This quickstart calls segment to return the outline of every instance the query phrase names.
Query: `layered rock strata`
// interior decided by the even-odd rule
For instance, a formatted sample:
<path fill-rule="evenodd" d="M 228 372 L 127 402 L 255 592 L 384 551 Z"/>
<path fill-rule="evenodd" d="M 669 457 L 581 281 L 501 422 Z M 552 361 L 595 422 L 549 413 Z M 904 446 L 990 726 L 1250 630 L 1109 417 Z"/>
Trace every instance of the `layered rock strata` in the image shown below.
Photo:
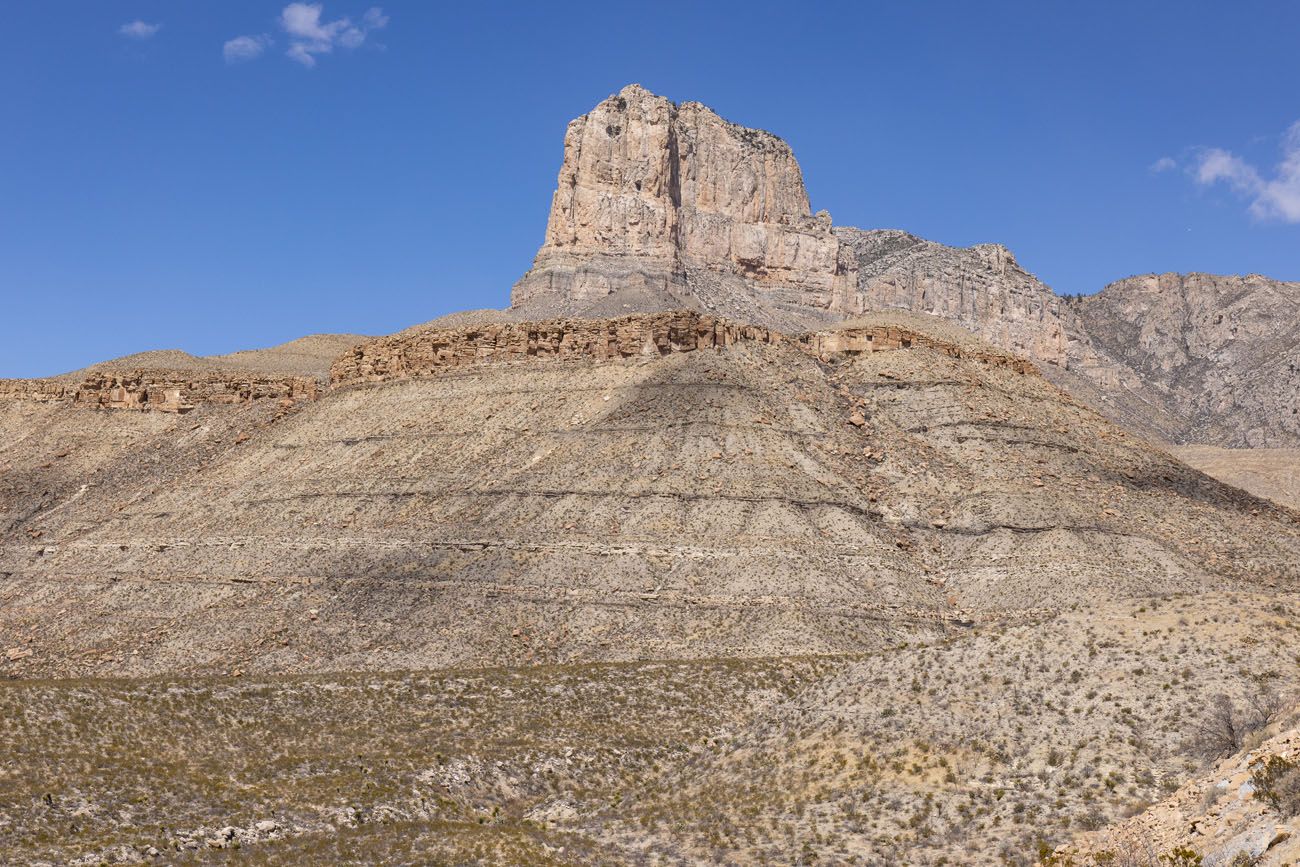
<path fill-rule="evenodd" d="M 689 268 L 724 267 L 745 275 L 757 283 L 799 286 L 828 302 L 832 286 L 838 246 L 826 214 L 812 217 L 799 168 L 788 145 L 772 134 L 733 125 L 699 103 L 676 104 L 632 84 L 569 125 L 565 138 L 565 154 L 543 244 L 532 269 L 515 287 L 513 300 L 516 305 L 557 296 L 580 303 L 627 290 L 669 297 L 689 294 Z"/>
<path fill-rule="evenodd" d="M 515 285 L 511 304 L 528 316 L 563 314 L 690 306 L 795 332 L 881 308 L 900 308 L 952 318 L 996 344 L 1053 363 L 1065 363 L 1069 346 L 1060 298 L 1018 264 L 1005 246 L 987 244 L 960 251 L 901 232 L 834 227 L 827 212 L 812 214 L 799 167 L 788 145 L 770 133 L 732 124 L 697 102 L 678 105 L 632 84 L 568 125 L 562 166 L 543 244 L 530 271 Z"/>
<path fill-rule="evenodd" d="M 801 172 L 789 146 L 770 133 L 734 125 L 698 103 L 676 104 L 632 84 L 568 125 L 564 156 L 544 239 L 533 266 L 513 288 L 512 312 L 523 318 L 598 316 L 686 307 L 795 333 L 819 328 L 875 310 L 901 309 L 948 319 L 994 345 L 1037 361 L 1053 381 L 1121 423 L 1158 440 L 1235 446 L 1300 446 L 1300 287 L 1255 276 L 1154 275 L 1123 281 L 1088 299 L 1068 303 L 1020 265 L 1008 249 L 995 243 L 955 249 L 899 231 L 834 227 L 826 211 L 812 215 Z"/>
<path fill-rule="evenodd" d="M 538 322 L 502 323 L 456 328 L 419 328 L 360 344 L 337 360 L 330 370 L 333 384 L 430 376 L 441 369 L 494 362 L 505 362 L 537 358 L 562 360 L 585 359 L 601 360 L 656 355 L 727 346 L 742 340 L 769 343 L 783 341 L 782 335 L 762 326 L 747 325 L 686 311 L 634 316 L 605 320 L 561 319 Z"/>
<path fill-rule="evenodd" d="M 181 413 L 190 411 L 200 404 L 236 404 L 267 399 L 315 400 L 320 395 L 320 383 L 312 376 L 270 376 L 223 373 L 196 374 L 192 372 L 165 370 L 137 370 L 129 372 L 92 372 L 77 383 L 55 379 L 28 379 L 0 380 L 0 400 L 26 400 L 40 402 L 59 402 L 94 408 Z"/>
<path fill-rule="evenodd" d="M 566 361 L 640 358 L 726 347 L 737 343 L 788 344 L 821 357 L 926 347 L 956 358 L 969 358 L 1023 372 L 1033 369 L 1030 361 L 984 346 L 964 346 L 892 323 L 848 323 L 844 327 L 789 336 L 762 326 L 738 323 L 714 316 L 684 310 L 657 314 L 638 314 L 608 320 L 564 319 L 521 323 L 513 322 L 456 328 L 420 328 L 361 344 L 335 361 L 330 378 L 335 385 L 414 378 L 434 375 L 445 369 L 493 363 L 508 363 L 539 359 Z"/>
<path fill-rule="evenodd" d="M 1295 585 L 1300 538 L 1294 515 L 1206 478 L 1070 400 L 1025 363 L 973 339 L 910 328 L 899 317 L 791 337 L 690 312 L 619 320 L 471 326 L 433 339 L 418 330 L 364 347 L 321 399 L 282 410 L 273 401 L 199 405 L 190 416 L 146 412 L 88 413 L 67 402 L 1 401 L 0 630 L 33 651 L 23 671 L 49 674 L 207 670 L 300 670 L 862 651 L 1097 598 Z"/>

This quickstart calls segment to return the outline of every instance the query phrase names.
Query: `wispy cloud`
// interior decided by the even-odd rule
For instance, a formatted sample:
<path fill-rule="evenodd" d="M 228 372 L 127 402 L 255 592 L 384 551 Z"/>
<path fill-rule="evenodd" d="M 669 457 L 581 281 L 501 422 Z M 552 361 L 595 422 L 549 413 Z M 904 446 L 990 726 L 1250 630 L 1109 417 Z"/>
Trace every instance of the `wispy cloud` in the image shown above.
<path fill-rule="evenodd" d="M 1270 177 L 1237 155 L 1220 148 L 1207 148 L 1196 153 L 1194 164 L 1188 169 L 1197 183 L 1204 186 L 1224 183 L 1235 193 L 1249 202 L 1249 212 L 1260 220 L 1279 220 L 1289 223 L 1300 223 L 1300 121 L 1296 121 L 1285 133 L 1282 140 L 1282 157 Z"/>
<path fill-rule="evenodd" d="M 139 20 L 135 20 L 119 27 L 117 32 L 121 35 L 130 38 L 140 40 L 146 40 L 154 36 L 161 28 L 162 24 L 152 24 Z"/>
<path fill-rule="evenodd" d="M 1177 161 L 1168 156 L 1163 156 L 1150 165 L 1150 171 L 1153 173 L 1160 173 L 1172 170 L 1177 167 Z"/>
<path fill-rule="evenodd" d="M 235 64 L 253 60 L 262 55 L 267 47 L 273 43 L 271 39 L 266 33 L 257 35 L 242 35 L 229 40 L 223 44 L 223 57 L 228 64 Z"/>
<path fill-rule="evenodd" d="M 331 21 L 322 21 L 323 7 L 320 3 L 293 2 L 283 8 L 279 22 L 291 41 L 286 55 L 309 68 L 316 66 L 317 56 L 333 52 L 336 46 L 348 49 L 355 49 L 364 43 L 371 32 L 386 27 L 390 19 L 377 7 L 371 8 L 364 13 L 359 23 L 354 24 L 347 16 Z"/>

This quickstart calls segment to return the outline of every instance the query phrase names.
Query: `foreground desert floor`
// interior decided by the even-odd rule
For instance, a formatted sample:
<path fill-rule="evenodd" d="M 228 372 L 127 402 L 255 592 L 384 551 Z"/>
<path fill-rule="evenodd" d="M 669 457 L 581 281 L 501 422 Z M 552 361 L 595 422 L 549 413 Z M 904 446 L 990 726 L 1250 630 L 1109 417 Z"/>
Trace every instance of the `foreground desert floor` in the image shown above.
<path fill-rule="evenodd" d="M 11 863 L 223 862 L 294 865 L 310 858 L 333 863 L 908 863 L 1038 863 L 1042 847 L 1122 833 L 1108 827 L 1159 803 L 1214 766 L 1189 743 L 1193 728 L 1218 691 L 1242 703 L 1261 689 L 1294 689 L 1300 598 L 1286 596 L 1185 596 L 1107 604 L 872 654 L 272 677 L 109 679 L 13 682 L 0 689 L 0 732 L 11 751 L 0 785 L 0 835 Z M 1181 825 L 1152 840 L 1173 851 Z"/>

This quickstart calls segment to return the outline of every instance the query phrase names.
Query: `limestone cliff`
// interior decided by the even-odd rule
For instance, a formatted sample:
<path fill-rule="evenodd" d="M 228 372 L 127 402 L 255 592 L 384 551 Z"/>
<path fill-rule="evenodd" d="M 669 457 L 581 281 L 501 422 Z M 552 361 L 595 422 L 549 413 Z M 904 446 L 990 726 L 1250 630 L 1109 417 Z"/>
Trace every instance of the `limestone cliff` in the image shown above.
<path fill-rule="evenodd" d="M 720 270 L 752 284 L 806 291 L 808 303 L 828 305 L 834 280 L 838 246 L 827 215 L 811 216 L 800 170 L 788 145 L 771 134 L 734 125 L 699 103 L 676 104 L 633 84 L 569 125 L 565 138 L 565 153 L 543 243 L 532 269 L 516 284 L 512 300 L 516 306 L 565 310 L 615 294 L 631 298 L 630 306 L 645 307 L 648 301 L 679 307 L 678 299 L 699 300 L 692 288 L 693 272 Z"/>
<path fill-rule="evenodd" d="M 896 231 L 834 227 L 825 210 L 812 215 L 799 167 L 789 146 L 773 134 L 732 124 L 697 102 L 677 104 L 632 84 L 568 125 L 562 165 L 543 244 L 530 271 L 514 286 L 512 305 L 522 316 L 596 315 L 687 306 L 788 330 L 802 330 L 874 310 L 895 308 L 935 314 L 958 322 L 995 344 L 1055 364 L 1065 364 L 1069 350 L 1068 315 L 1060 299 L 999 244 L 955 249 Z"/>
<path fill-rule="evenodd" d="M 635 312 L 689 308 L 791 332 L 811 330 L 871 311 L 897 309 L 929 314 L 957 323 L 990 343 L 1033 359 L 1054 382 L 1125 425 L 1156 439 L 1230 446 L 1300 446 L 1300 315 L 1300 286 L 1254 277 L 1152 276 L 1120 281 L 1086 302 L 1067 303 L 996 243 L 956 249 L 899 231 L 835 227 L 825 210 L 812 215 L 800 170 L 789 146 L 772 134 L 731 124 L 700 103 L 674 103 L 632 84 L 568 125 L 563 162 L 543 244 L 531 270 L 514 286 L 511 315 L 520 318 L 615 316 Z"/>

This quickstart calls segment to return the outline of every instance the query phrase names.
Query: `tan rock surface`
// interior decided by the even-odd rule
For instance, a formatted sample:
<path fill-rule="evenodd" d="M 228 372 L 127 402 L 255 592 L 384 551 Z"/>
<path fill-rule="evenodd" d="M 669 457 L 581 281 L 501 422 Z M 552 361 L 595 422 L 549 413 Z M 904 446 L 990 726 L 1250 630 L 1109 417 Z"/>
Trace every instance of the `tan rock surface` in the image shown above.
<path fill-rule="evenodd" d="M 1203 858 L 1206 864 L 1231 865 L 1244 854 L 1247 863 L 1261 867 L 1286 867 L 1300 859 L 1300 817 L 1278 810 L 1262 798 L 1255 781 L 1256 774 L 1273 757 L 1300 765 L 1300 729 L 1288 728 L 1254 747 L 1219 761 L 1209 772 L 1184 784 L 1175 793 L 1132 818 L 1101 831 L 1089 834 L 1060 851 L 1062 856 L 1072 855 L 1079 864 L 1107 863 L 1107 855 L 1127 851 L 1149 854 L 1153 865 L 1159 854 L 1187 848 Z"/>
<path fill-rule="evenodd" d="M 1119 281 L 1073 305 L 1093 346 L 1136 373 L 1141 380 L 1155 387 L 1153 399 L 1181 423 L 1167 438 L 1179 443 L 1200 443 L 1230 447 L 1300 447 L 1300 283 L 1287 283 L 1256 275 L 1242 277 L 1201 274 L 1152 274 Z"/>
<path fill-rule="evenodd" d="M 67 403 L 9 402 L 3 430 L 6 530 L 0 635 L 26 634 L 43 621 L 24 671 L 56 673 L 225 669 L 257 671 L 851 651 L 884 646 L 905 634 L 930 635 L 1086 600 L 1231 587 L 1290 587 L 1300 576 L 1300 530 L 1294 514 L 1207 479 L 1071 401 L 1021 360 L 968 338 L 960 345 L 888 321 L 792 336 L 696 314 L 670 313 L 605 321 L 560 321 L 414 330 L 361 345 L 336 365 L 337 385 L 315 402 L 204 403 L 172 422 L 128 423 L 122 446 L 96 445 L 79 462 L 82 417 L 111 430 L 111 419 L 164 413 L 98 413 Z"/>
<path fill-rule="evenodd" d="M 731 124 L 698 103 L 675 104 L 633 84 L 571 123 L 545 238 L 531 270 L 515 285 L 511 306 L 516 317 L 603 316 L 686 307 L 793 332 L 807 330 L 870 311 L 897 308 L 944 318 L 1003 348 L 1035 359 L 1053 381 L 1131 429 L 1166 442 L 1285 447 L 1300 446 L 1300 321 L 1297 286 L 1264 278 L 1163 275 L 1122 280 L 1090 298 L 1068 303 L 1020 265 L 1009 250 L 995 243 L 955 249 L 899 231 L 832 227 L 828 213 L 812 215 L 799 168 L 788 146 L 772 134 Z"/>
<path fill-rule="evenodd" d="M 675 104 L 632 84 L 568 126 L 564 157 L 543 243 L 531 271 L 515 286 L 511 303 L 535 313 L 547 305 L 562 308 L 598 301 L 612 294 L 627 295 L 640 307 L 647 302 L 681 306 L 672 299 L 692 297 L 691 271 L 721 269 L 747 274 L 754 282 L 803 288 L 828 303 L 838 247 L 827 217 L 811 217 L 800 170 L 788 145 L 772 134 L 733 125 L 698 103 Z"/>

